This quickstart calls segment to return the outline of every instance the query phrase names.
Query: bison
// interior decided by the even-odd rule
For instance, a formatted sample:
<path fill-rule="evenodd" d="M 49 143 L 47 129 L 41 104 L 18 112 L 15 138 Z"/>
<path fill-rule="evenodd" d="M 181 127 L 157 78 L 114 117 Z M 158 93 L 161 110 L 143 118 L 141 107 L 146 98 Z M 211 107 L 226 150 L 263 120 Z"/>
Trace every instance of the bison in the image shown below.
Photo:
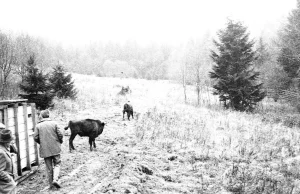
<path fill-rule="evenodd" d="M 133 108 L 129 103 L 125 103 L 124 105 L 123 112 L 123 121 L 124 119 L 124 115 L 126 111 L 128 119 L 129 120 L 130 120 L 130 116 L 132 116 L 132 120 L 134 118 L 133 115 Z"/>
<path fill-rule="evenodd" d="M 69 127 L 71 131 L 71 135 L 69 139 L 69 146 L 70 152 L 73 150 L 75 150 L 73 143 L 73 141 L 75 137 L 78 133 L 79 136 L 88 136 L 89 138 L 90 149 L 91 151 L 93 150 L 92 145 L 96 148 L 95 139 L 97 137 L 102 133 L 105 125 L 105 123 L 104 123 L 99 120 L 87 119 L 83 119 L 85 120 L 73 120 L 69 121 L 68 126 L 63 129 L 67 130 Z"/>

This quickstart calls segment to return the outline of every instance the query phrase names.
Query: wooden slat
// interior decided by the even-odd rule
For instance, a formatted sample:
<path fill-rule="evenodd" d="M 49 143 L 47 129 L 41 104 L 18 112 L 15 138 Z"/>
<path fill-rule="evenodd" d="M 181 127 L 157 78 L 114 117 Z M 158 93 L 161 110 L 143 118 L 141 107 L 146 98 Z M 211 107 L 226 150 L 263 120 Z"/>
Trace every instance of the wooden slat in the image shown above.
<path fill-rule="evenodd" d="M 29 100 L 27 99 L 18 99 L 14 100 L 2 100 L 0 101 L 0 105 L 5 105 L 14 104 L 22 102 L 25 102 Z"/>
<path fill-rule="evenodd" d="M 0 109 L 0 122 L 4 124 L 5 123 L 4 120 L 4 110 Z"/>
<path fill-rule="evenodd" d="M 16 178 L 18 175 L 16 167 L 17 167 L 17 161 L 16 154 L 12 154 L 12 161 L 14 164 L 13 173 Z"/>
<path fill-rule="evenodd" d="M 21 169 L 28 167 L 27 166 L 27 159 L 25 158 L 23 159 L 21 159 L 20 165 Z M 20 176 L 22 176 L 21 174 Z"/>
<path fill-rule="evenodd" d="M 25 135 L 26 136 L 24 131 L 20 133 L 19 134 L 19 142 L 25 141 L 25 137 L 26 139 Z M 23 148 L 21 145 L 20 143 L 21 148 Z"/>
<path fill-rule="evenodd" d="M 28 118 L 27 109 L 27 103 L 23 103 L 23 115 L 25 127 L 24 129 L 25 131 L 25 135 L 26 147 L 27 163 L 27 169 L 30 170 L 31 170 L 30 154 L 29 145 L 29 135 L 28 131 L 27 116 Z"/>
<path fill-rule="evenodd" d="M 32 132 L 34 131 L 33 126 L 32 119 L 31 118 L 28 120 L 27 121 L 29 131 L 33 131 Z"/>
<path fill-rule="evenodd" d="M 33 139 L 34 131 L 30 130 L 31 131 L 28 131 L 29 136 L 32 136 Z"/>
<path fill-rule="evenodd" d="M 16 141 L 17 149 L 20 150 L 19 133 L 18 130 L 18 104 L 15 104 L 13 108 L 14 112 L 15 129 L 15 133 Z M 20 151 L 19 151 L 17 155 L 17 167 L 18 175 L 21 176 L 22 176 L 22 171 L 21 162 L 20 155 Z"/>
<path fill-rule="evenodd" d="M 33 137 L 30 137 L 29 142 L 29 147 L 34 147 L 34 142 Z"/>
<path fill-rule="evenodd" d="M 25 122 L 24 113 L 24 106 L 19 106 L 18 109 L 18 119 L 19 125 L 22 124 L 26 123 Z"/>
<path fill-rule="evenodd" d="M 35 104 L 33 103 L 31 103 L 31 107 L 32 117 L 33 128 L 35 128 L 37 119 L 36 116 L 36 111 Z M 35 157 L 36 165 L 39 165 L 39 156 L 38 145 L 35 141 L 34 145 L 35 149 Z"/>
<path fill-rule="evenodd" d="M 30 115 L 31 115 L 32 111 L 31 113 L 31 106 L 27 106 L 27 114 Z"/>
<path fill-rule="evenodd" d="M 10 117 L 12 118 L 8 118 L 7 122 L 8 120 L 8 126 L 10 127 L 15 126 L 14 117 Z"/>
<path fill-rule="evenodd" d="M 18 129 L 19 127 L 19 133 L 24 132 L 25 132 L 25 130 L 27 126 L 26 127 L 25 123 L 20 124 L 19 122 L 18 126 L 19 125 Z"/>
<path fill-rule="evenodd" d="M 22 148 L 19 150 L 20 154 L 20 158 L 21 160 L 25 158 L 26 158 L 26 148 Z"/>
<path fill-rule="evenodd" d="M 10 107 L 7 109 L 8 113 L 8 118 L 14 118 L 14 112 L 13 108 Z"/>
<path fill-rule="evenodd" d="M 19 120 L 18 124 L 21 125 L 23 125 L 25 123 L 24 118 L 24 116 L 22 115 L 18 115 L 18 122 Z"/>
<path fill-rule="evenodd" d="M 8 110 L 6 107 L 4 110 L 4 125 L 5 123 L 7 130 L 9 126 L 8 125 Z"/>
<path fill-rule="evenodd" d="M 18 123 L 19 127 L 18 125 L 19 133 L 25 132 L 26 125 L 24 124 L 26 123 L 19 124 L 21 123 Z"/>
<path fill-rule="evenodd" d="M 34 146 L 30 146 L 29 149 L 30 156 L 32 154 L 35 154 Z"/>
<path fill-rule="evenodd" d="M 18 145 L 20 145 L 20 149 L 23 150 L 23 149 L 26 150 L 26 141 L 24 138 L 23 140 L 19 140 L 20 144 Z"/>
<path fill-rule="evenodd" d="M 35 153 L 34 153 L 30 155 L 31 163 L 31 164 L 36 163 L 35 157 Z"/>

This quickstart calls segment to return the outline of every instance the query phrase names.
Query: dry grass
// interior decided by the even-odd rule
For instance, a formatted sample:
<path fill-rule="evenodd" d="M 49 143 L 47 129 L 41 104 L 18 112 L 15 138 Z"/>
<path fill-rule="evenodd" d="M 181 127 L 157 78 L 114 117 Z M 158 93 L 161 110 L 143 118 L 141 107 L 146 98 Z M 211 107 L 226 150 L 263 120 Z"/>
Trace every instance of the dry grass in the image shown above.
<path fill-rule="evenodd" d="M 153 81 L 113 78 L 103 78 L 78 75 L 73 75 L 77 89 L 79 91 L 77 100 L 56 100 L 56 105 L 54 111 L 56 117 L 65 117 L 69 114 L 105 106 L 121 106 L 128 101 L 132 103 L 135 111 L 141 115 L 135 126 L 134 133 L 137 142 L 141 145 L 145 145 L 166 151 L 176 157 L 180 157 L 190 165 L 190 176 L 202 181 L 197 187 L 199 192 L 210 193 L 224 191 L 242 193 L 295 193 L 300 191 L 300 172 L 299 168 L 300 160 L 298 156 L 300 152 L 299 142 L 300 136 L 298 125 L 299 116 L 293 107 L 276 103 L 266 100 L 260 105 L 258 110 L 252 114 L 224 110 L 219 104 L 217 98 L 210 93 L 208 89 L 202 90 L 200 106 L 196 106 L 196 94 L 193 88 L 188 88 L 188 104 L 183 103 L 183 91 L 180 85 L 172 84 L 167 81 Z M 121 86 L 130 86 L 132 93 L 125 96 L 117 95 Z M 166 175 L 162 175 L 167 180 L 173 178 Z M 213 166 L 205 167 L 205 163 Z"/>

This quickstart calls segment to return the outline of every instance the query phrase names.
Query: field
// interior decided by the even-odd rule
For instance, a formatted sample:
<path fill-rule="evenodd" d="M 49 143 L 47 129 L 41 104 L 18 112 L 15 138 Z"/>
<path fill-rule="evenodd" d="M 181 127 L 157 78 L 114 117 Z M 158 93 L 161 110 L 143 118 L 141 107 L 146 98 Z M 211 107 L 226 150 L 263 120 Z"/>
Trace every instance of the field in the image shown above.
<path fill-rule="evenodd" d="M 94 152 L 89 151 L 88 139 L 84 137 L 76 137 L 74 141 L 76 151 L 69 153 L 68 142 L 70 131 L 64 131 L 64 142 L 62 146 L 61 189 L 52 191 L 47 190 L 47 178 L 43 162 L 37 173 L 19 185 L 19 193 L 25 194 L 34 193 L 145 193 L 223 193 L 286 193 L 293 194 L 300 193 L 300 146 L 299 117 L 296 109 L 290 106 L 267 99 L 259 105 L 257 111 L 252 114 L 225 110 L 220 106 L 216 97 L 212 95 L 210 88 L 202 87 L 200 105 L 196 107 L 196 94 L 193 87 L 188 88 L 188 104 L 184 103 L 182 86 L 168 81 L 158 81 L 112 78 L 104 78 L 72 74 L 79 92 L 76 101 L 55 99 L 56 105 L 52 111 L 52 118 L 57 121 L 62 130 L 69 120 L 89 118 L 96 119 L 107 122 L 103 134 L 96 139 L 97 148 Z M 135 119 L 129 121 L 122 118 L 122 105 L 129 100 L 133 106 Z M 117 95 L 122 86 L 129 86 L 132 92 L 126 95 Z"/>

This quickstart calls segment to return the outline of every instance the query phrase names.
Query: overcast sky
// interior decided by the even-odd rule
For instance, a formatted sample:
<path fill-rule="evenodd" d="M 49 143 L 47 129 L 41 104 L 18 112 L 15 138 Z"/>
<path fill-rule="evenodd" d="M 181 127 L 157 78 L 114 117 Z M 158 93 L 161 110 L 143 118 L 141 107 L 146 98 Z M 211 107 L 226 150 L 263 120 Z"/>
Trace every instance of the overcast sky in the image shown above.
<path fill-rule="evenodd" d="M 139 43 L 146 44 L 153 42 L 165 42 L 163 43 L 185 41 L 191 38 L 198 38 L 208 31 L 215 33 L 217 29 L 223 28 L 227 17 L 242 21 L 248 28 L 250 33 L 257 35 L 264 33 L 268 33 L 267 29 L 279 25 L 292 9 L 296 8 L 296 0 L 179 0 L 88 0 L 0 0 L 1 5 L 0 16 L 0 29 L 5 31 L 9 30 L 15 33 L 23 32 L 33 36 L 39 36 L 49 40 L 61 42 L 64 44 L 84 44 L 98 40 L 105 41 L 118 41 L 135 40 Z"/>

